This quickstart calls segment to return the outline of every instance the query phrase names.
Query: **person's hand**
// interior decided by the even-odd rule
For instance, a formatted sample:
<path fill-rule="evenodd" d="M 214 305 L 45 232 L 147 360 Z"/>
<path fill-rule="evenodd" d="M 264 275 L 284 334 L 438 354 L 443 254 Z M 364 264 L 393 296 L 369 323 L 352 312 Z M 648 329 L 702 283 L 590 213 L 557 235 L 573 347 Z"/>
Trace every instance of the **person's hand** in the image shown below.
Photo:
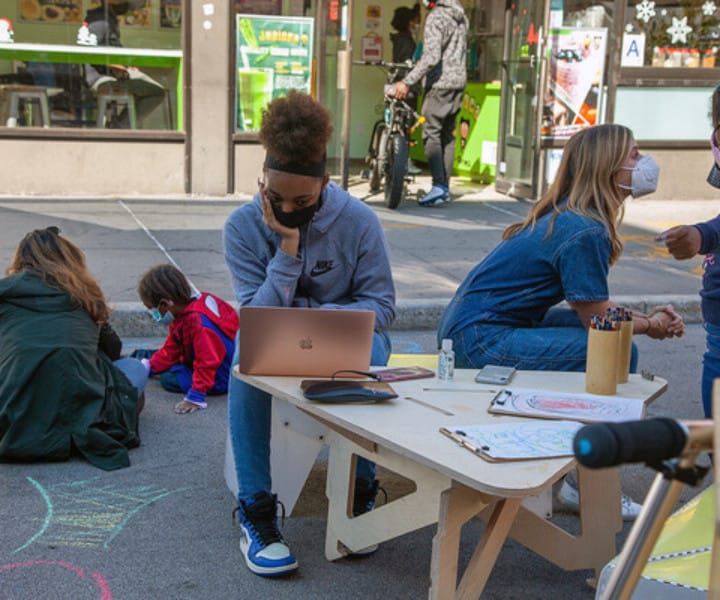
<path fill-rule="evenodd" d="M 680 337 L 684 334 L 685 326 L 682 318 L 674 309 L 671 305 L 665 305 L 654 308 L 648 317 L 648 329 L 645 333 L 650 337 L 654 339 L 663 339 L 675 337 Z"/>
<path fill-rule="evenodd" d="M 186 399 L 183 399 L 182 401 L 175 404 L 174 409 L 175 414 L 191 414 L 206 407 L 204 407 Z"/>
<path fill-rule="evenodd" d="M 700 232 L 695 226 L 681 225 L 669 229 L 657 236 L 656 241 L 664 241 L 666 247 L 671 255 L 678 260 L 691 258 L 699 253 L 702 241 L 702 237 Z"/>
<path fill-rule="evenodd" d="M 664 313 L 658 313 L 648 318 L 648 327 L 646 334 L 649 338 L 660 340 L 665 339 L 672 336 L 669 334 L 667 329 L 671 321 L 671 317 Z"/>
<path fill-rule="evenodd" d="M 269 228 L 277 233 L 281 236 L 281 242 L 280 247 L 285 253 L 291 256 L 296 256 L 299 248 L 300 233 L 298 228 L 293 228 L 287 227 L 278 222 L 274 214 L 270 201 L 263 192 L 261 187 L 260 191 L 263 221 Z"/>
<path fill-rule="evenodd" d="M 651 311 L 650 316 L 651 317 L 658 314 L 663 314 L 668 316 L 671 320 L 667 324 L 666 330 L 668 334 L 668 337 L 681 337 L 685 331 L 685 325 L 682 316 L 676 312 L 671 304 L 656 307 Z"/>
<path fill-rule="evenodd" d="M 393 84 L 393 88 L 391 96 L 401 100 L 407 97 L 410 89 L 408 85 L 407 85 L 402 81 L 398 81 Z"/>
<path fill-rule="evenodd" d="M 150 362 L 147 358 L 143 358 L 140 362 L 145 367 L 148 378 L 151 374 L 151 366 Z"/>

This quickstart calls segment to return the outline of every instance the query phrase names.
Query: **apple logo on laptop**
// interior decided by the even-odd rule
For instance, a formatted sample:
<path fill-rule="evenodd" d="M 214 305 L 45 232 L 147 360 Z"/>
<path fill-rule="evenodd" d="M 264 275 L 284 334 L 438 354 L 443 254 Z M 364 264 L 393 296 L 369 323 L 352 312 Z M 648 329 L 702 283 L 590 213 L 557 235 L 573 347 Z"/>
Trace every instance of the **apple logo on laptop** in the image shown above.
<path fill-rule="evenodd" d="M 312 340 L 309 336 L 305 338 L 301 338 L 299 342 L 299 345 L 301 349 L 305 350 L 309 350 L 313 348 Z"/>

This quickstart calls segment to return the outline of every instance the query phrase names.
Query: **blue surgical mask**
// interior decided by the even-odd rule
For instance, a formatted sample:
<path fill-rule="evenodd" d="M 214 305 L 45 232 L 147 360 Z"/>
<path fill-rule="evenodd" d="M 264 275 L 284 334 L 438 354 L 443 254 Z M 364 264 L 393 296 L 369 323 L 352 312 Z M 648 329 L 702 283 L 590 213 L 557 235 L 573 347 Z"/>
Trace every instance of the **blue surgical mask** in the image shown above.
<path fill-rule="evenodd" d="M 624 189 L 629 189 L 632 196 L 635 198 L 655 192 L 657 187 L 659 175 L 659 167 L 655 160 L 649 155 L 643 155 L 636 164 L 634 168 L 622 167 L 624 169 L 628 169 L 632 171 L 631 178 L 631 186 L 618 185 Z"/>
<path fill-rule="evenodd" d="M 168 325 L 174 321 L 174 317 L 171 311 L 167 310 L 163 316 L 160 311 L 158 307 L 150 309 L 151 314 L 154 320 L 158 323 L 164 325 Z"/>

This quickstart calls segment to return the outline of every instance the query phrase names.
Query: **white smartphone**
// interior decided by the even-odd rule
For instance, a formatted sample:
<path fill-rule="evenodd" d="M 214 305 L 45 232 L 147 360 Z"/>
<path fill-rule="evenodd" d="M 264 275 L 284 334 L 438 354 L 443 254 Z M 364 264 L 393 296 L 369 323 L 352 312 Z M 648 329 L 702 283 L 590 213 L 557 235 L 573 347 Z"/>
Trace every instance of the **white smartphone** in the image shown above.
<path fill-rule="evenodd" d="M 516 370 L 514 367 L 510 367 L 494 365 L 485 365 L 478 373 L 475 378 L 475 381 L 479 383 L 487 383 L 503 385 L 509 383 Z"/>

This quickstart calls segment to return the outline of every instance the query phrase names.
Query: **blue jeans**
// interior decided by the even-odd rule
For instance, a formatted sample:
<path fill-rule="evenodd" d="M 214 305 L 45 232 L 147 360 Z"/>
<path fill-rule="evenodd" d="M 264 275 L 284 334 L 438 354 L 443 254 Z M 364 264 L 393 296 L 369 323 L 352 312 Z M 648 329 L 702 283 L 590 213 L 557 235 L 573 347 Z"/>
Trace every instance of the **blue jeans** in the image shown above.
<path fill-rule="evenodd" d="M 513 366 L 519 369 L 530 370 L 584 371 L 586 366 L 587 341 L 588 335 L 576 313 L 568 309 L 551 309 L 537 326 L 530 328 L 523 328 L 498 325 L 480 324 L 467 327 L 454 337 L 454 348 L 456 355 L 456 367 L 461 368 L 480 368 L 487 364 Z M 633 342 L 630 366 L 630 371 L 634 373 L 637 369 L 638 353 L 636 346 Z"/>
<path fill-rule="evenodd" d="M 233 377 L 230 377 L 228 396 L 229 428 L 239 489 L 238 499 L 245 502 L 251 501 L 258 492 L 271 492 L 272 488 L 270 468 L 271 400 L 271 395 Z M 373 341 L 371 365 L 386 365 L 391 351 L 390 341 L 387 334 L 375 332 Z M 358 456 L 356 473 L 356 477 L 372 481 L 375 476 L 375 464 Z M 232 366 L 238 365 L 240 348 L 236 339 L 236 349 L 233 358 Z"/>
<path fill-rule="evenodd" d="M 146 385 L 148 377 L 147 371 L 144 365 L 139 360 L 132 358 L 122 358 L 113 362 L 113 365 L 121 371 L 138 391 L 138 395 L 142 394 Z"/>
<path fill-rule="evenodd" d="M 712 418 L 712 391 L 713 381 L 720 376 L 720 327 L 706 322 L 704 325 L 706 332 L 706 351 L 703 357 L 702 386 L 702 398 L 704 414 L 706 418 Z"/>

